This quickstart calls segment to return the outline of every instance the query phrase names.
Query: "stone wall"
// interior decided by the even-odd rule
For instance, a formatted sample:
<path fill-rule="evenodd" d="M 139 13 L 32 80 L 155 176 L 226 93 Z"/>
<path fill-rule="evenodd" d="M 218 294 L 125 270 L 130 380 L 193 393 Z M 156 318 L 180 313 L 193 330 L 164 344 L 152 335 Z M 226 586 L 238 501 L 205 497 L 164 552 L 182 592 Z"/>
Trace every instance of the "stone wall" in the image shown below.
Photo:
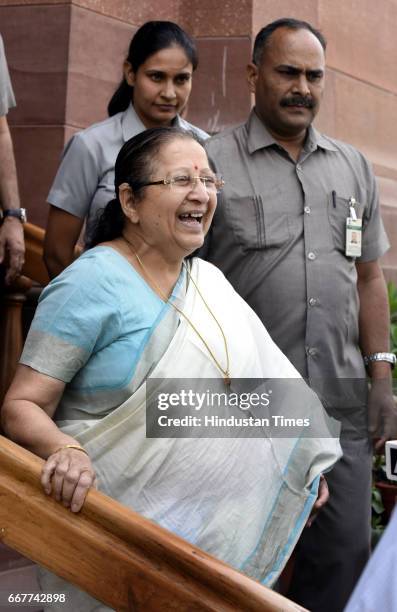
<path fill-rule="evenodd" d="M 387 275 L 397 281 L 397 120 L 397 73 L 394 67 L 397 60 L 397 40 L 394 34 L 397 24 L 397 5 L 395 0 L 351 0 L 348 4 L 342 0 L 247 0 L 227 0 L 221 3 L 205 0 L 72 0 L 44 2 L 40 0 L 0 0 L 0 31 L 3 36 L 18 105 L 9 115 L 14 138 L 23 203 L 29 208 L 31 221 L 44 226 L 47 213 L 45 201 L 64 144 L 73 132 L 105 117 L 107 102 L 121 76 L 121 67 L 130 39 L 136 28 L 148 19 L 168 19 L 176 21 L 197 38 L 200 58 L 187 118 L 211 133 L 244 120 L 252 103 L 244 77 L 253 37 L 264 24 L 276 18 L 287 15 L 308 20 L 321 29 L 328 39 L 326 96 L 316 125 L 331 135 L 354 144 L 367 155 L 374 165 L 380 188 L 383 217 L 393 246 L 382 262 Z"/>

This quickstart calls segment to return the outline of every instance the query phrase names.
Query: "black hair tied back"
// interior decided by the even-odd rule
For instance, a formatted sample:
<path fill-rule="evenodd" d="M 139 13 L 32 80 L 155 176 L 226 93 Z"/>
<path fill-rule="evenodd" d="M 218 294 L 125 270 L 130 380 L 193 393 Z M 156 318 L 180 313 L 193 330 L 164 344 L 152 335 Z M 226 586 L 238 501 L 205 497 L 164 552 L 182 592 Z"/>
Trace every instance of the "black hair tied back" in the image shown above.
<path fill-rule="evenodd" d="M 100 243 L 113 240 L 122 235 L 124 223 L 124 215 L 119 200 L 115 198 L 108 202 L 105 208 L 98 211 L 97 221 L 95 227 L 92 238 L 87 245 L 89 249 Z"/>

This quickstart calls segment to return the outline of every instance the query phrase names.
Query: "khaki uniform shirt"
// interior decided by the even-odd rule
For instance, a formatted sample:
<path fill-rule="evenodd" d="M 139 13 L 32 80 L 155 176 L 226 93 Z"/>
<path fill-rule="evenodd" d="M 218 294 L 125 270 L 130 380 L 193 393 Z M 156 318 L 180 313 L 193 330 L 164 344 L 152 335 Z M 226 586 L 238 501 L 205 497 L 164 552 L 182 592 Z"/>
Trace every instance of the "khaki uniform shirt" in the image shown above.
<path fill-rule="evenodd" d="M 62 160 L 47 199 L 50 204 L 80 218 L 86 218 L 85 242 L 89 242 L 99 214 L 115 196 L 114 185 L 114 168 L 117 155 L 125 142 L 146 129 L 130 103 L 126 110 L 93 125 L 74 135 L 65 147 Z M 172 125 L 194 133 L 203 140 L 209 137 L 207 133 L 177 116 Z"/>
<path fill-rule="evenodd" d="M 354 258 L 345 256 L 345 232 L 350 197 L 355 197 L 357 216 L 363 219 L 362 256 L 356 261 L 365 262 L 375 260 L 385 252 L 389 246 L 380 216 L 376 182 L 368 162 L 355 148 L 322 135 L 310 126 L 304 148 L 297 163 L 276 143 L 253 110 L 246 124 L 219 134 L 207 141 L 206 149 L 217 172 L 222 174 L 226 184 L 220 196 L 212 227 L 201 256 L 220 267 L 235 288 L 257 313 L 275 341 L 300 372 L 330 404 L 341 404 L 341 389 L 336 391 L 335 380 L 341 378 L 365 378 L 365 370 L 359 346 L 357 275 Z M 357 392 L 355 385 L 344 384 L 343 406 L 357 406 Z"/>

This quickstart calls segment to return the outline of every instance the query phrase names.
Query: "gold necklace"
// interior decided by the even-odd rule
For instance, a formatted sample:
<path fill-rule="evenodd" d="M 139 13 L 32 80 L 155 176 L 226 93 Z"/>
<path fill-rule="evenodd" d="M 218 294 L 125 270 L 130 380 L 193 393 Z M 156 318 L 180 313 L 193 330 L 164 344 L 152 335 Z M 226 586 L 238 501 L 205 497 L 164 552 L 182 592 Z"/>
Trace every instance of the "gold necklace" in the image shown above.
<path fill-rule="evenodd" d="M 141 259 L 130 241 L 123 235 L 123 238 L 131 251 L 136 258 L 139 264 L 146 276 L 161 298 L 164 302 L 169 304 L 184 318 L 201 340 L 219 370 L 222 373 L 225 384 L 229 386 L 231 383 L 231 378 L 229 370 L 230 363 L 228 347 L 226 337 L 222 328 L 219 322 L 210 308 L 192 277 L 188 268 L 184 261 L 183 264 L 186 272 L 203 302 L 207 310 L 214 320 L 220 331 L 223 339 L 226 357 L 226 369 L 223 368 L 206 341 L 193 323 L 183 311 L 167 298 L 148 272 Z"/>

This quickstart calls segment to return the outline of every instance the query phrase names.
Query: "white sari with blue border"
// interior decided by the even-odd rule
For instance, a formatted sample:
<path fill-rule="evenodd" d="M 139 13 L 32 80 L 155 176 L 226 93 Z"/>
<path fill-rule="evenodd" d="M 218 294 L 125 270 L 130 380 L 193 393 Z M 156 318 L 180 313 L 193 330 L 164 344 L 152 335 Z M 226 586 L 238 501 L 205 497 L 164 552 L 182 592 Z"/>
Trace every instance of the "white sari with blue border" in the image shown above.
<path fill-rule="evenodd" d="M 62 429 L 77 439 L 87 450 L 95 467 L 101 491 L 267 586 L 271 586 L 278 577 L 295 546 L 316 499 L 320 474 L 330 469 L 341 455 L 338 439 L 334 437 L 299 437 L 177 438 L 146 438 L 146 385 L 144 381 L 127 401 L 101 420 L 62 422 Z M 199 259 L 193 259 L 191 274 L 210 308 L 206 307 L 191 281 L 185 296 L 175 301 L 207 341 L 213 352 L 221 361 L 225 354 L 224 341 L 210 310 L 219 322 L 227 339 L 232 379 L 280 379 L 283 413 L 293 415 L 297 387 L 288 385 L 289 379 L 299 386 L 300 402 L 305 404 L 308 417 L 322 420 L 326 418 L 321 403 L 273 341 L 256 315 L 234 290 L 217 268 Z M 221 375 L 203 342 L 189 323 L 182 317 L 177 331 L 162 357 L 149 375 L 153 379 L 180 378 L 221 379 Z M 75 610 L 106 610 L 88 604 L 89 596 L 83 605 L 75 601 Z M 142 358 L 144 362 L 156 340 L 155 332 Z M 48 575 L 42 579 L 43 588 L 55 588 Z M 175 310 L 171 308 L 168 316 L 175 317 Z M 159 325 L 167 325 L 167 315 Z"/>

